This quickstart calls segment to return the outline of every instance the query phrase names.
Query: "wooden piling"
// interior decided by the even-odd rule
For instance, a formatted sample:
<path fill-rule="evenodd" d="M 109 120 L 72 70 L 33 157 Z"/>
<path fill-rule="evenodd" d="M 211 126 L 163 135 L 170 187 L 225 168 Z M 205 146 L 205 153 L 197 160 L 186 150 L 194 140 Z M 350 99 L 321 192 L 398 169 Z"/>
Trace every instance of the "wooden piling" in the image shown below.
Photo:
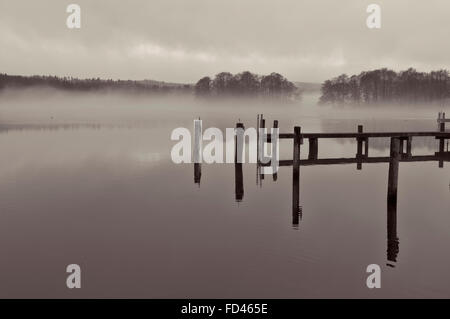
<path fill-rule="evenodd" d="M 244 146 L 243 148 L 244 142 L 244 132 L 245 128 L 243 123 L 236 123 L 235 151 L 235 198 L 236 202 L 242 202 L 244 194 L 243 177 L 243 169 L 242 164 L 244 155 L 243 152 Z"/>
<path fill-rule="evenodd" d="M 299 190 L 300 167 L 300 154 L 301 132 L 301 127 L 294 127 L 293 148 L 293 188 L 292 203 L 292 207 L 293 227 L 298 226 L 299 222 L 299 211 L 300 207 L 299 202 L 299 196 L 300 188 Z"/>
<path fill-rule="evenodd" d="M 391 138 L 390 149 L 390 155 L 389 170 L 388 183 L 387 206 L 387 260 L 390 262 L 396 262 L 397 256 L 399 249 L 399 241 L 397 235 L 397 198 L 398 180 L 398 176 L 400 153 L 400 143 L 404 142 L 399 138 Z M 393 267 L 392 263 L 387 265 Z"/>
<path fill-rule="evenodd" d="M 396 202 L 397 198 L 398 176 L 399 163 L 400 153 L 399 154 L 400 146 L 400 138 L 391 138 L 390 149 L 389 175 L 388 178 L 388 201 Z"/>
<path fill-rule="evenodd" d="M 256 172 L 256 185 L 260 184 L 259 183 L 260 170 L 259 159 L 259 154 L 260 150 L 259 149 L 260 145 L 259 138 L 260 118 L 260 114 L 257 114 L 257 155 Z"/>
<path fill-rule="evenodd" d="M 273 128 L 278 128 L 278 120 L 274 120 L 273 124 Z"/>
<path fill-rule="evenodd" d="M 199 118 L 198 120 L 194 120 L 194 155 L 193 153 L 194 159 L 194 163 L 201 163 L 202 161 L 202 122 Z"/>
<path fill-rule="evenodd" d="M 439 138 L 439 155 L 443 155 L 443 154 L 445 150 L 445 139 L 443 138 Z M 439 131 L 441 132 L 445 132 L 445 113 L 442 113 L 441 120 L 441 121 L 439 124 Z M 438 168 L 443 168 L 444 164 L 443 160 L 440 160 L 438 166 L 440 167 Z"/>
<path fill-rule="evenodd" d="M 257 117 L 257 162 L 259 162 L 259 136 L 260 120 L 260 114 L 258 114 Z"/>
<path fill-rule="evenodd" d="M 258 150 L 257 157 L 257 161 L 259 164 L 263 155 L 264 144 L 265 140 L 264 132 L 260 132 L 265 126 L 265 121 L 263 118 L 263 114 L 261 114 L 258 116 L 257 139 L 257 152 Z"/>
<path fill-rule="evenodd" d="M 309 138 L 309 152 L 308 159 L 313 160 L 318 158 L 318 139 L 316 138 Z"/>
<path fill-rule="evenodd" d="M 440 118 L 439 129 L 440 132 L 445 132 L 445 121 L 446 123 L 445 117 L 445 113 L 442 113 L 442 116 Z"/>
<path fill-rule="evenodd" d="M 439 156 L 443 157 L 445 150 L 445 140 L 446 139 L 442 138 L 440 139 L 439 140 Z M 438 163 L 439 168 L 443 168 L 444 164 L 444 162 L 442 158 L 440 161 L 439 159 L 439 165 Z"/>
<path fill-rule="evenodd" d="M 295 128 L 294 126 L 293 148 L 293 165 L 295 166 L 299 166 L 300 164 L 300 151 L 301 131 L 301 127 L 296 126 Z"/>
<path fill-rule="evenodd" d="M 362 169 L 362 146 L 363 138 L 359 137 L 357 137 L 357 152 L 356 157 L 358 161 L 357 164 L 357 169 L 360 170 Z M 363 125 L 358 125 L 358 133 L 363 133 Z"/>
<path fill-rule="evenodd" d="M 400 152 L 400 138 L 391 138 L 390 150 L 389 174 L 388 178 L 387 209 L 387 258 L 389 262 L 395 262 L 396 260 L 399 249 L 399 245 L 397 235 L 397 199 L 398 179 L 398 175 Z M 392 264 L 388 264 L 389 266 L 393 266 Z"/>
<path fill-rule="evenodd" d="M 236 127 L 235 146 L 235 163 L 240 163 L 244 162 L 244 156 L 243 152 L 245 140 L 244 142 L 244 133 L 245 129 L 243 123 L 236 123 Z"/>
<path fill-rule="evenodd" d="M 262 134 L 263 134 L 261 138 L 262 142 L 260 145 L 260 160 L 264 157 L 264 153 L 266 137 L 264 132 L 265 126 L 265 119 L 263 118 L 263 114 L 261 114 L 260 122 L 260 127 L 263 131 Z M 264 181 L 264 174 L 260 174 L 260 182 L 261 184 L 263 179 Z"/>
<path fill-rule="evenodd" d="M 276 150 L 278 146 L 278 144 L 277 146 L 278 140 L 276 139 L 271 139 L 272 148 L 272 152 L 271 157 L 272 155 L 272 160 L 275 158 L 276 154 Z M 277 181 L 278 174 L 274 169 L 273 173 L 272 178 L 273 176 L 273 181 Z M 273 124 L 273 128 L 276 129 L 278 128 L 278 120 L 274 120 Z M 277 161 L 279 160 L 278 158 Z M 272 166 L 273 168 L 273 165 Z"/>

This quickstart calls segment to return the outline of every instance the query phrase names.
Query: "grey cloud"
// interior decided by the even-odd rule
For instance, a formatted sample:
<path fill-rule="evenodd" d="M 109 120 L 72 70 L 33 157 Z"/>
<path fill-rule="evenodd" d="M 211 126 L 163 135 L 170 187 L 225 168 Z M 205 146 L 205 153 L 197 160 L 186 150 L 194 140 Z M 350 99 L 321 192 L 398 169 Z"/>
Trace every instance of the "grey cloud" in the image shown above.
<path fill-rule="evenodd" d="M 50 0 L 40 1 L 0 0 L 0 71 L 15 74 L 52 74 L 85 77 L 130 78 L 135 79 L 150 78 L 172 81 L 192 82 L 206 74 L 212 75 L 223 70 L 237 72 L 246 69 L 259 73 L 280 72 L 292 80 L 320 81 L 341 73 L 356 73 L 366 69 L 387 66 L 397 70 L 411 66 L 424 70 L 447 67 L 450 48 L 448 40 L 450 25 L 450 2 L 443 0 L 420 1 L 416 0 L 376 1 L 348 0 L 344 1 L 326 0 L 282 0 L 278 1 L 254 0 L 158 0 L 147 1 L 75 0 L 70 1 Z M 66 7 L 69 3 L 79 3 L 82 9 L 82 30 L 70 30 L 65 27 Z M 366 8 L 369 3 L 379 3 L 382 8 L 382 29 L 370 30 L 365 26 Z"/>

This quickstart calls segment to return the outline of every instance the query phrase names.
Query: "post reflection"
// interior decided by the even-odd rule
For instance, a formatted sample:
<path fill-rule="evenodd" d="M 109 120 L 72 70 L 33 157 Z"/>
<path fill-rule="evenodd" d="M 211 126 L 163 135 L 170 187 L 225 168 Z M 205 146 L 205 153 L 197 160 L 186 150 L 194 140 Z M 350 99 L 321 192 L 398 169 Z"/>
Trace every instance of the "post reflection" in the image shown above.
<path fill-rule="evenodd" d="M 398 138 L 391 138 L 390 149 L 390 155 L 388 179 L 387 204 L 387 254 L 388 266 L 395 267 L 394 264 L 397 260 L 397 256 L 399 252 L 399 240 L 397 236 L 397 199 L 398 179 L 399 161 L 402 141 Z"/>
<path fill-rule="evenodd" d="M 243 176 L 243 172 L 242 163 L 235 163 L 235 198 L 236 202 L 241 202 L 243 199 L 244 193 Z"/>
<path fill-rule="evenodd" d="M 199 163 L 194 163 L 194 183 L 197 184 L 200 188 L 201 176 L 201 164 Z"/>
<path fill-rule="evenodd" d="M 387 205 L 387 256 L 388 266 L 395 267 L 395 263 L 397 262 L 397 258 L 399 251 L 399 239 L 397 236 L 397 198 L 388 198 Z"/>

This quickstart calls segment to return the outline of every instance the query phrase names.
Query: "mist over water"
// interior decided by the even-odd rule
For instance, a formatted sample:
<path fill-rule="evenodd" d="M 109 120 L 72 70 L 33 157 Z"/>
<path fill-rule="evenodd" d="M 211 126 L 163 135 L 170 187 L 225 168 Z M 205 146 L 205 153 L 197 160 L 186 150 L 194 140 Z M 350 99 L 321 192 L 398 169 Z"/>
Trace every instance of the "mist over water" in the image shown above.
<path fill-rule="evenodd" d="M 0 252 L 6 258 L 0 259 L 0 297 L 123 297 L 155 298 L 371 297 L 450 297 L 450 257 L 445 252 L 450 240 L 450 170 L 447 162 L 441 169 L 436 162 L 400 163 L 398 187 L 397 228 L 399 251 L 394 268 L 386 266 L 386 201 L 388 164 L 363 164 L 362 170 L 356 170 L 356 164 L 300 167 L 300 203 L 304 214 L 297 230 L 291 225 L 292 168 L 281 167 L 275 183 L 268 174 L 260 187 L 256 185 L 255 164 L 243 164 L 244 196 L 241 202 L 235 202 L 234 164 L 203 164 L 200 187 L 194 183 L 194 164 L 173 164 L 169 154 L 175 142 L 170 140 L 171 131 L 179 126 L 193 130 L 193 119 L 201 117 L 204 128 L 217 127 L 223 131 L 241 121 L 247 127 L 256 127 L 256 114 L 264 113 L 267 128 L 278 119 L 281 133 L 292 133 L 295 125 L 301 126 L 303 132 L 356 132 L 359 124 L 364 125 L 364 132 L 387 131 L 437 131 L 437 112 L 446 109 L 439 106 L 402 105 L 345 107 L 317 105 L 317 94 L 305 94 L 301 101 L 284 102 L 235 99 L 216 101 L 197 99 L 191 95 L 161 96 L 97 93 L 77 94 L 50 90 L 2 91 L 0 98 Z M 319 141 L 319 157 L 355 157 L 357 142 L 331 139 Z M 68 263 L 77 263 L 82 267 L 85 284 L 78 292 L 69 291 L 59 282 Z M 377 262 L 382 268 L 382 289 L 372 291 L 365 288 L 366 266 Z M 435 154 L 438 142 L 431 138 L 413 138 L 413 154 Z M 389 156 L 389 138 L 370 139 L 369 155 Z M 280 141 L 280 159 L 292 159 L 292 141 Z M 307 158 L 308 144 L 301 146 L 301 159 Z"/>

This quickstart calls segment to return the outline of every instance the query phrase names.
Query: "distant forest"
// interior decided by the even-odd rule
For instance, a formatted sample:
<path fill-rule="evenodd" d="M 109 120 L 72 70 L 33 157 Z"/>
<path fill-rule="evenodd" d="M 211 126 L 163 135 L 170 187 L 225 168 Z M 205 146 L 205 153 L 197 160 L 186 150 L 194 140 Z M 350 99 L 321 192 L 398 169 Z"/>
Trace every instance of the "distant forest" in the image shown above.
<path fill-rule="evenodd" d="M 212 80 L 209 76 L 204 77 L 197 82 L 195 86 L 195 92 L 197 96 L 206 97 L 240 96 L 256 96 L 282 98 L 300 97 L 300 92 L 296 86 L 281 75 L 277 73 L 273 73 L 262 76 L 246 71 L 234 75 L 228 72 L 222 72 L 218 74 Z"/>
<path fill-rule="evenodd" d="M 450 97 L 450 85 L 449 72 L 446 70 L 433 71 L 429 73 L 423 72 L 418 72 L 412 68 L 398 73 L 388 69 L 384 68 L 376 70 L 363 72 L 357 75 L 348 76 L 344 74 L 330 80 L 326 81 L 322 84 L 320 102 L 324 103 L 347 104 L 345 103 L 360 104 L 386 103 L 393 102 L 419 103 L 428 102 L 443 102 Z"/>
<path fill-rule="evenodd" d="M 270 75 L 260 76 L 247 71 L 233 75 L 227 72 L 218 73 L 213 79 L 205 76 L 194 85 L 161 82 L 150 80 L 135 81 L 129 80 L 114 80 L 110 79 L 106 80 L 98 78 L 86 79 L 80 79 L 72 77 L 42 76 L 24 76 L 4 74 L 0 73 L 0 91 L 9 88 L 17 89 L 47 87 L 61 90 L 85 92 L 94 91 L 114 91 L 134 93 L 190 93 L 195 92 L 196 96 L 207 97 L 240 96 L 255 96 L 285 98 L 300 97 L 300 91 L 295 84 L 289 81 L 281 75 L 277 73 L 271 73 Z"/>
<path fill-rule="evenodd" d="M 104 80 L 99 78 L 87 79 L 81 79 L 70 77 L 42 76 L 23 76 L 0 74 L 0 90 L 8 88 L 13 88 L 18 89 L 38 87 L 48 87 L 62 90 L 73 91 L 83 91 L 83 92 L 104 90 L 105 91 L 111 90 L 134 93 L 164 93 L 191 92 L 194 88 L 189 84 L 177 84 L 161 82 L 150 80 L 135 81 L 129 80 Z"/>

